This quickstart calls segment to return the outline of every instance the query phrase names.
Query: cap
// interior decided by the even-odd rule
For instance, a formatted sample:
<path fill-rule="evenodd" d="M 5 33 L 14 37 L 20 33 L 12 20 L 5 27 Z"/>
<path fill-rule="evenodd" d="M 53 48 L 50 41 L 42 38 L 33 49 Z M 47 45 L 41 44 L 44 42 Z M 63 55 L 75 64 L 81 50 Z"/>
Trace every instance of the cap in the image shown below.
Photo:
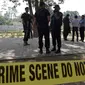
<path fill-rule="evenodd" d="M 30 9 L 27 7 L 25 7 L 25 9 Z"/>
<path fill-rule="evenodd" d="M 52 8 L 59 8 L 60 10 L 60 6 L 58 5 L 56 5 Z"/>

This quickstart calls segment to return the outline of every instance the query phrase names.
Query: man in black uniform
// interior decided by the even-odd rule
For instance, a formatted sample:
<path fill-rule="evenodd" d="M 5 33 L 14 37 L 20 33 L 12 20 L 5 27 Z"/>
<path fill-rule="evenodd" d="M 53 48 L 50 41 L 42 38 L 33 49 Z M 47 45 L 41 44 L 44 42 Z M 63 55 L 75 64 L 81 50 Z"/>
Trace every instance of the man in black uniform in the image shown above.
<path fill-rule="evenodd" d="M 23 33 L 24 31 L 24 37 L 23 42 L 24 40 L 24 46 L 29 45 L 27 42 L 28 40 L 29 37 L 30 39 L 31 26 L 31 20 L 32 18 L 30 14 L 28 14 L 28 7 L 25 8 L 25 13 L 22 14 L 21 17 L 23 25 L 23 31 L 24 29 Z"/>
<path fill-rule="evenodd" d="M 63 22 L 64 26 L 63 29 L 63 36 L 65 41 L 67 41 L 68 34 L 70 33 L 70 25 L 69 14 L 68 14 L 64 17 Z"/>
<path fill-rule="evenodd" d="M 43 35 L 45 38 L 45 42 L 46 52 L 47 54 L 50 53 L 49 49 L 50 45 L 49 34 L 49 26 L 48 26 L 50 18 L 50 14 L 46 8 L 45 10 L 45 3 L 44 2 L 40 2 L 40 8 L 36 11 L 35 16 L 38 30 L 39 44 L 40 53 L 42 54 L 43 52 L 42 47 L 43 49 Z"/>
<path fill-rule="evenodd" d="M 53 14 L 51 18 L 51 25 L 52 33 L 52 37 L 53 49 L 50 51 L 55 51 L 55 53 L 60 53 L 61 52 L 60 47 L 61 49 L 61 32 L 62 18 L 62 14 L 63 13 L 59 12 L 60 8 L 59 5 L 55 5 L 54 9 L 55 7 L 55 9 Z M 56 38 L 57 40 L 57 44 L 58 48 L 56 52 Z"/>

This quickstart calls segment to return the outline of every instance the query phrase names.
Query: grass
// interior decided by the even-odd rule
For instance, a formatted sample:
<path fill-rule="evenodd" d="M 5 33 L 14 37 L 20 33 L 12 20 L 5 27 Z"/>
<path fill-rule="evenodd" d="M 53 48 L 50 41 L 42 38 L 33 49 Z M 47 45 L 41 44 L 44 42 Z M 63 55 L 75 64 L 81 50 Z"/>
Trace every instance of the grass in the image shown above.
<path fill-rule="evenodd" d="M 0 38 L 21 38 L 25 35 L 24 34 L 22 30 L 20 31 L 8 31 L 0 32 Z M 68 36 L 72 36 L 72 32 L 71 34 Z M 62 33 L 63 35 L 63 32 Z"/>
<path fill-rule="evenodd" d="M 20 38 L 24 36 L 24 35 L 23 31 L 8 31 L 6 32 L 0 32 L 0 38 Z"/>

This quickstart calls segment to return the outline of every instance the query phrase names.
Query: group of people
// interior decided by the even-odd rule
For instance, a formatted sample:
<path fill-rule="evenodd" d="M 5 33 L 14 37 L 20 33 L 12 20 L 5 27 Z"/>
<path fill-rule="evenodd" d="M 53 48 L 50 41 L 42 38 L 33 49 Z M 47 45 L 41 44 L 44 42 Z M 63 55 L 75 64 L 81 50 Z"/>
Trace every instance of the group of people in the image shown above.
<path fill-rule="evenodd" d="M 40 6 L 38 10 L 36 11 L 34 16 L 32 17 L 28 12 L 28 7 L 25 8 L 25 14 L 24 12 L 21 16 L 24 30 L 24 40 L 23 38 L 24 44 L 25 46 L 30 44 L 27 43 L 31 33 L 32 36 L 32 33 L 31 28 L 32 30 L 35 29 L 35 25 L 36 25 L 38 33 L 39 47 L 39 53 L 42 54 L 43 52 L 43 35 L 45 39 L 45 41 L 46 54 L 48 54 L 52 51 L 54 51 L 56 53 L 60 53 L 61 51 L 61 31 L 62 21 L 64 24 L 64 29 L 63 33 L 64 37 L 64 40 L 67 40 L 67 37 L 70 32 L 70 26 L 69 13 L 63 20 L 63 15 L 60 11 L 60 7 L 59 5 L 55 5 L 54 8 L 54 10 L 52 16 L 50 15 L 49 11 L 45 8 L 45 4 L 44 2 L 40 2 Z M 74 20 L 72 20 L 73 30 L 72 29 L 73 34 L 72 41 L 74 41 L 74 34 L 76 31 L 77 37 L 78 37 L 78 25 L 79 25 L 77 20 L 77 16 L 76 15 Z M 80 28 L 81 28 L 80 32 L 81 34 L 81 38 L 82 42 L 84 40 L 82 30 L 83 32 L 83 15 L 82 18 L 79 23 L 80 23 Z M 50 31 L 52 36 L 52 41 L 53 47 L 50 52 L 50 49 L 49 51 L 50 45 Z M 57 42 L 57 50 L 56 47 L 56 40 Z M 77 38 L 77 39 L 78 42 L 78 38 Z M 50 26 L 49 24 L 50 22 Z"/>
<path fill-rule="evenodd" d="M 79 39 L 79 35 L 80 33 L 80 38 L 82 39 L 80 39 L 83 43 L 84 41 L 84 37 L 85 23 L 85 16 L 83 15 L 80 17 L 76 15 L 74 17 L 71 21 L 69 17 L 71 16 L 68 14 L 64 17 L 63 21 L 64 25 L 63 36 L 64 36 L 64 40 L 68 41 L 67 40 L 69 39 L 67 39 L 69 32 L 70 34 L 72 29 L 72 41 L 74 41 L 74 37 L 76 32 L 76 40 L 78 43 Z"/>

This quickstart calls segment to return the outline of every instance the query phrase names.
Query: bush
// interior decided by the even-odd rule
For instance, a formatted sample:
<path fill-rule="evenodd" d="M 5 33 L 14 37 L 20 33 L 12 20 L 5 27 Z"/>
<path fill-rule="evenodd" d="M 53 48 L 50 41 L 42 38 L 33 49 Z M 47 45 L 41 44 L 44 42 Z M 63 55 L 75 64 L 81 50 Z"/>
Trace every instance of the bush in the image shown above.
<path fill-rule="evenodd" d="M 4 25 L 6 20 L 5 19 L 3 16 L 0 16 L 0 25 Z"/>
<path fill-rule="evenodd" d="M 12 20 L 8 20 L 4 23 L 7 25 L 12 25 L 14 24 L 10 21 Z"/>
<path fill-rule="evenodd" d="M 8 19 L 7 20 L 4 16 L 0 16 L 0 25 L 13 25 L 12 21 Z"/>

